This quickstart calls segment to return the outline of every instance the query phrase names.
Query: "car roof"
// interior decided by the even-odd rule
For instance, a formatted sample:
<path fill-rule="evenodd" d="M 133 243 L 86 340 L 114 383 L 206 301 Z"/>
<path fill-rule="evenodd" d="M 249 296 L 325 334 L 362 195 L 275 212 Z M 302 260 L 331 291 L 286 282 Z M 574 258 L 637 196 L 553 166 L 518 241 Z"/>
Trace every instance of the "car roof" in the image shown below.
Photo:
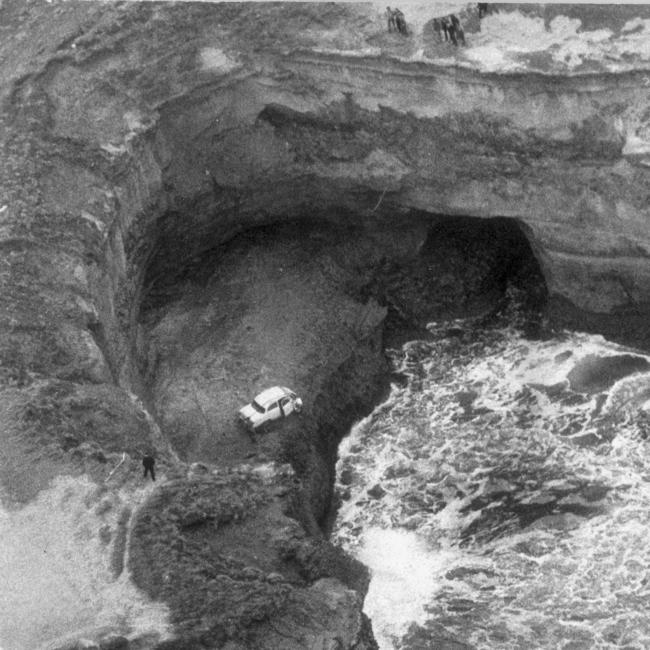
<path fill-rule="evenodd" d="M 259 404 L 263 405 L 287 395 L 291 394 L 293 391 L 285 387 L 275 386 L 265 390 L 256 396 L 255 399 Z"/>

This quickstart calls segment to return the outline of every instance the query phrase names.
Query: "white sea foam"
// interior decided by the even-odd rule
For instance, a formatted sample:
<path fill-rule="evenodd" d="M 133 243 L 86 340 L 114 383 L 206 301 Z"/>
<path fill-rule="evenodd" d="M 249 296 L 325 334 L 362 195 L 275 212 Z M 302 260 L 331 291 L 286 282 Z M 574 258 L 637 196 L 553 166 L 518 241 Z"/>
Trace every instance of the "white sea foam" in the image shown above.
<path fill-rule="evenodd" d="M 444 575 L 453 561 L 459 554 L 454 551 L 439 551 L 432 553 L 421 538 L 415 533 L 401 529 L 388 529 L 372 527 L 365 531 L 362 543 L 358 551 L 358 558 L 371 569 L 372 580 L 365 604 L 365 611 L 374 621 L 373 630 L 381 648 L 391 648 L 396 636 L 403 634 L 412 622 L 423 623 L 426 618 L 425 606 L 433 597 L 444 582 Z M 392 612 L 389 621 L 385 618 L 385 612 Z"/>
<path fill-rule="evenodd" d="M 570 333 L 550 341 L 529 341 L 505 331 L 466 356 L 452 338 L 432 344 L 408 344 L 396 360 L 409 379 L 407 387 L 394 386 L 388 401 L 356 427 L 341 449 L 340 471 L 346 471 L 348 497 L 340 511 L 334 537 L 371 568 L 373 577 L 366 607 L 383 649 L 419 647 L 435 639 L 444 620 L 444 637 L 480 648 L 557 648 L 573 643 L 573 647 L 650 647 L 650 619 L 645 615 L 650 586 L 650 455 L 634 416 L 648 399 L 650 376 L 644 371 L 604 383 L 594 394 L 579 394 L 569 390 L 569 373 L 598 359 L 614 363 L 647 356 L 611 343 L 601 337 Z M 417 643 L 409 647 L 409 624 L 421 626 Z M 604 437 L 581 442 L 590 431 Z M 378 483 L 384 492 L 367 492 Z"/>

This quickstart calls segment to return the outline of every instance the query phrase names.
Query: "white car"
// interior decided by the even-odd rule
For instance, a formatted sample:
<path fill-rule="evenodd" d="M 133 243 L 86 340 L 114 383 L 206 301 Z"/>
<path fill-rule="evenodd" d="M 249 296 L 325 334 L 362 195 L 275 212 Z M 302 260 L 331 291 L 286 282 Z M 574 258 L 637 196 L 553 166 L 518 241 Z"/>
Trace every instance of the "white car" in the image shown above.
<path fill-rule="evenodd" d="M 254 430 L 267 423 L 277 419 L 285 417 L 294 412 L 300 412 L 302 408 L 302 400 L 292 391 L 285 387 L 275 386 L 265 390 L 254 398 L 251 403 L 243 407 L 239 412 L 239 419 L 249 428 Z"/>

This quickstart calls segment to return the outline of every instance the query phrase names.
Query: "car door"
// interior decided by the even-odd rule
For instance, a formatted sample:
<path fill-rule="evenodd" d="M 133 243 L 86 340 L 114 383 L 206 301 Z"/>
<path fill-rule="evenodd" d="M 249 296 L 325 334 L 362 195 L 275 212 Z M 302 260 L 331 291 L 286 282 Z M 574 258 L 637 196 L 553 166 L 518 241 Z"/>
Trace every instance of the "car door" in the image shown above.
<path fill-rule="evenodd" d="M 266 419 L 271 420 L 279 418 L 281 414 L 278 403 L 277 401 L 269 404 L 266 409 Z"/>
<path fill-rule="evenodd" d="M 294 405 L 292 401 L 289 396 L 285 396 L 278 401 L 281 407 L 281 410 L 285 416 L 289 415 L 294 409 Z"/>

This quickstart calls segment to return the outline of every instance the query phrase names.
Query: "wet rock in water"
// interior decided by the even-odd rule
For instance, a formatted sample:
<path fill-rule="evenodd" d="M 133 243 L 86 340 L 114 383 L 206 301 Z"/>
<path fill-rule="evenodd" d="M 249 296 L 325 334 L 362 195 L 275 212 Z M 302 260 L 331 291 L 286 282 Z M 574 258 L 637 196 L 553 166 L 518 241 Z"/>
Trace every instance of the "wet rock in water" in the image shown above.
<path fill-rule="evenodd" d="M 578 527 L 584 522 L 584 518 L 581 517 L 569 512 L 565 512 L 566 513 L 553 514 L 541 517 L 528 526 L 527 529 L 541 529 L 564 530 L 570 530 Z"/>
<path fill-rule="evenodd" d="M 569 392 L 560 398 L 559 403 L 565 406 L 574 406 L 586 403 L 589 400 L 583 394 L 571 392 Z"/>
<path fill-rule="evenodd" d="M 589 485 L 580 489 L 580 494 L 586 501 L 591 502 L 599 501 L 605 498 L 612 488 L 610 486 L 602 485 Z"/>
<path fill-rule="evenodd" d="M 427 522 L 427 518 L 422 514 L 416 514 L 403 519 L 400 523 L 401 527 L 407 530 L 411 530 L 416 531 L 421 529 Z"/>
<path fill-rule="evenodd" d="M 573 351 L 568 350 L 558 354 L 554 357 L 554 362 L 558 364 L 560 364 L 565 361 L 573 355 Z"/>
<path fill-rule="evenodd" d="M 451 327 L 444 330 L 444 336 L 451 338 L 457 338 L 462 337 L 465 332 L 465 330 L 459 327 Z"/>
<path fill-rule="evenodd" d="M 568 386 L 568 382 L 564 381 L 549 385 L 542 384 L 536 383 L 528 383 L 527 386 L 544 394 L 550 399 L 552 400 L 559 397 L 567 390 Z"/>
<path fill-rule="evenodd" d="M 490 577 L 495 575 L 494 571 L 486 568 L 476 567 L 458 567 L 449 571 L 445 575 L 446 580 L 460 580 L 480 574 Z"/>
<path fill-rule="evenodd" d="M 448 599 L 447 606 L 448 611 L 455 612 L 468 612 L 473 610 L 478 604 L 470 599 L 462 598 Z"/>
<path fill-rule="evenodd" d="M 556 494 L 539 493 L 541 494 L 535 494 L 522 497 L 524 498 L 519 499 L 519 503 L 523 505 L 543 505 L 556 502 L 558 498 Z"/>
<path fill-rule="evenodd" d="M 373 487 L 367 490 L 368 495 L 376 499 L 380 499 L 386 494 L 386 490 L 379 484 L 375 484 Z"/>
<path fill-rule="evenodd" d="M 355 473 L 353 469 L 348 467 L 342 470 L 339 475 L 339 481 L 342 485 L 347 486 L 351 485 L 355 479 Z"/>
<path fill-rule="evenodd" d="M 401 478 L 414 474 L 416 470 L 410 461 L 398 461 L 387 468 L 383 474 L 383 478 L 388 480 L 392 479 Z"/>
<path fill-rule="evenodd" d="M 432 349 L 431 344 L 421 340 L 417 340 L 415 341 L 411 341 L 404 345 L 404 350 L 405 356 L 408 361 L 418 361 L 430 353 Z"/>
<path fill-rule="evenodd" d="M 349 500 L 351 497 L 351 491 L 348 487 L 344 489 L 338 491 L 338 496 L 340 500 L 345 501 Z"/>
<path fill-rule="evenodd" d="M 458 403 L 465 412 L 472 410 L 472 406 L 474 402 L 478 397 L 478 393 L 472 390 L 467 390 L 465 391 L 458 391 L 454 396 Z"/>
<path fill-rule="evenodd" d="M 484 494 L 493 497 L 503 494 L 508 494 L 514 492 L 517 486 L 504 478 L 494 477 L 490 477 L 484 487 Z"/>
<path fill-rule="evenodd" d="M 632 650 L 638 647 L 634 642 L 633 636 L 629 633 L 631 632 L 629 624 L 626 620 L 619 620 L 605 628 L 602 635 L 606 641 L 623 650 Z"/>
<path fill-rule="evenodd" d="M 632 355 L 621 355 L 605 357 L 591 354 L 578 361 L 567 376 L 572 389 L 578 392 L 591 394 L 596 393 L 611 387 L 617 381 L 633 373 L 650 370 L 650 362 L 643 357 Z"/>
<path fill-rule="evenodd" d="M 650 414 L 643 410 L 638 410 L 635 416 L 635 422 L 639 437 L 643 440 L 647 440 L 650 434 Z"/>
<path fill-rule="evenodd" d="M 592 446 L 596 446 L 605 442 L 604 438 L 596 433 L 590 432 L 585 434 L 577 435 L 572 435 L 571 440 L 575 445 L 586 447 Z M 568 435 L 563 431 L 559 432 L 563 435 Z M 569 432 L 570 436 L 573 432 Z"/>
<path fill-rule="evenodd" d="M 554 545 L 552 541 L 546 538 L 535 538 L 520 542 L 513 547 L 518 552 L 533 557 L 540 557 L 554 550 Z"/>
<path fill-rule="evenodd" d="M 607 400 L 608 395 L 605 393 L 596 396 L 594 401 L 595 403 L 594 407 L 590 415 L 592 419 L 596 418 L 601 415 L 603 407 Z"/>

